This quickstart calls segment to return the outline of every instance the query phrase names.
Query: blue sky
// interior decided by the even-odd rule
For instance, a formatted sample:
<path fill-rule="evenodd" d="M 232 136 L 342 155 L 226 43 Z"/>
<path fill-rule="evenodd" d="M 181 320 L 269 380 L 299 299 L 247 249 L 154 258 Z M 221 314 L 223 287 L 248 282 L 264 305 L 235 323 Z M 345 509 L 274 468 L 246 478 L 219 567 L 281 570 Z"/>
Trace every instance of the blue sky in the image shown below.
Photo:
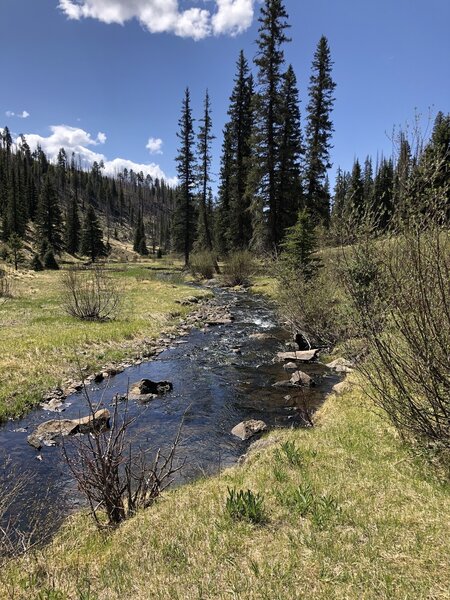
<path fill-rule="evenodd" d="M 1 54 L 0 126 L 6 125 L 16 134 L 25 133 L 33 145 L 39 141 L 51 155 L 62 144 L 83 154 L 87 160 L 103 156 L 110 170 L 128 165 L 170 178 L 175 175 L 176 131 L 185 86 L 191 87 L 194 115 L 200 118 L 205 88 L 210 89 L 216 138 L 214 150 L 214 171 L 219 171 L 221 137 L 238 54 L 242 47 L 250 60 L 254 57 L 259 0 L 107 0 L 0 0 Z M 298 77 L 304 117 L 311 60 L 321 34 L 328 36 L 334 63 L 333 79 L 337 82 L 332 156 L 335 167 L 350 169 L 354 158 L 382 152 L 390 155 L 393 147 L 389 137 L 394 125 L 412 122 L 416 111 L 422 114 L 425 128 L 429 110 L 449 112 L 450 0 L 284 0 L 290 17 L 292 42 L 286 46 L 286 60 L 292 63 Z"/>

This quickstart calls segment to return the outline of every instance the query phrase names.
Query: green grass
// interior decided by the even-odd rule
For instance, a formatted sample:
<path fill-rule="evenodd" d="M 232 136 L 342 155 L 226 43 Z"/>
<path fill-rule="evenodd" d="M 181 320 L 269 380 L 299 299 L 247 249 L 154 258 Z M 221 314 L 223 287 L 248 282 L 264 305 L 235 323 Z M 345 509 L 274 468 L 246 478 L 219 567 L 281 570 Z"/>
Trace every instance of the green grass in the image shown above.
<path fill-rule="evenodd" d="M 308 598 L 313 600 L 348 599 L 450 599 L 450 490 L 425 463 L 409 454 L 391 427 L 373 411 L 363 393 L 354 390 L 340 397 L 330 397 L 317 415 L 317 427 L 307 430 L 276 431 L 274 445 L 251 455 L 244 466 L 228 470 L 219 477 L 200 481 L 168 493 L 157 505 L 141 513 L 108 536 L 97 532 L 85 514 L 71 518 L 49 547 L 10 565 L 0 574 L 0 589 L 5 590 L 3 598 L 38 598 L 41 591 L 60 592 L 62 598 L 180 600 L 208 599 L 277 600 Z M 247 490 L 264 499 L 264 522 L 255 525 L 251 521 L 230 519 L 225 508 L 230 489 Z"/>
<path fill-rule="evenodd" d="M 122 310 L 116 320 L 103 323 L 83 322 L 66 315 L 61 304 L 60 272 L 35 273 L 30 271 L 23 271 L 13 275 L 13 298 L 0 307 L 1 346 L 0 361 L 0 421 L 12 416 L 19 416 L 39 402 L 44 392 L 72 377 L 79 379 L 78 363 L 89 373 L 107 363 L 135 356 L 143 339 L 150 340 L 177 323 L 180 317 L 186 315 L 189 309 L 176 304 L 176 300 L 192 294 L 192 289 L 183 284 L 184 278 L 175 262 L 163 260 L 132 264 L 118 264 L 110 266 L 112 275 L 118 282 L 123 298 Z M 161 279 L 160 270 L 172 273 L 167 280 Z"/>

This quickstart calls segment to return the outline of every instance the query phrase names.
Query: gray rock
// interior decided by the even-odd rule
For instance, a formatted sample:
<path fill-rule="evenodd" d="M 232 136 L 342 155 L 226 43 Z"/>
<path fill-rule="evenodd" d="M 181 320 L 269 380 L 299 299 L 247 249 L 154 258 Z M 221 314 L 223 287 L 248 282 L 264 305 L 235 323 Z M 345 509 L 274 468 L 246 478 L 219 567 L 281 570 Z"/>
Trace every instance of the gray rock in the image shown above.
<path fill-rule="evenodd" d="M 93 431 L 100 431 L 109 427 L 110 413 L 107 409 L 102 409 L 83 418 L 71 420 L 63 419 L 50 420 L 39 425 L 35 431 L 27 438 L 28 443 L 39 450 L 44 445 L 48 446 L 55 445 L 58 439 L 63 436 L 89 433 Z"/>
<path fill-rule="evenodd" d="M 327 364 L 327 367 L 339 373 L 349 373 L 353 372 L 354 368 L 354 363 L 344 358 L 339 358 Z"/>
<path fill-rule="evenodd" d="M 313 387 L 315 384 L 314 380 L 306 373 L 299 370 L 294 373 L 293 374 L 290 381 L 293 385 L 302 386 Z"/>
<path fill-rule="evenodd" d="M 268 429 L 265 422 L 260 420 L 249 420 L 240 423 L 233 428 L 231 432 L 233 435 L 239 438 L 244 441 L 249 439 L 254 436 Z"/>
<path fill-rule="evenodd" d="M 282 360 L 296 361 L 305 362 L 309 362 L 317 358 L 319 351 L 317 348 L 312 350 L 305 351 L 287 352 L 281 352 L 277 354 L 277 357 Z"/>
<path fill-rule="evenodd" d="M 343 394 L 344 393 L 352 388 L 352 387 L 351 383 L 346 380 L 343 381 L 333 386 L 332 391 L 337 395 Z"/>
<path fill-rule="evenodd" d="M 289 362 L 285 364 L 284 363 L 283 369 L 287 371 L 293 371 L 297 370 L 297 364 L 293 362 Z"/>

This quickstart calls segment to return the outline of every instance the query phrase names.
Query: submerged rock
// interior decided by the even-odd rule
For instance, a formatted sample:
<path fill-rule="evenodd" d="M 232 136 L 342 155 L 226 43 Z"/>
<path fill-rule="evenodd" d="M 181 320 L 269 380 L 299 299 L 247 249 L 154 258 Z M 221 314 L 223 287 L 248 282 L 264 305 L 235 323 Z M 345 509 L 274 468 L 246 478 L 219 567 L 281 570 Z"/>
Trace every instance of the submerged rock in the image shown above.
<path fill-rule="evenodd" d="M 160 395 L 167 393 L 173 390 L 173 385 L 171 382 L 167 381 L 154 382 L 154 381 L 147 379 L 143 379 L 136 383 L 131 387 L 130 392 L 133 395 L 137 396 Z"/>
<path fill-rule="evenodd" d="M 284 360 L 305 362 L 309 362 L 317 358 L 319 351 L 318 349 L 314 349 L 306 351 L 285 352 L 281 352 L 277 354 L 277 358 Z"/>
<path fill-rule="evenodd" d="M 249 420 L 240 423 L 233 428 L 231 434 L 239 438 L 244 441 L 249 439 L 254 436 L 268 429 L 265 422 L 260 420 Z"/>
<path fill-rule="evenodd" d="M 106 409 L 101 409 L 93 414 L 79 419 L 67 420 L 69 419 L 57 419 L 48 421 L 41 424 L 36 429 L 27 439 L 28 443 L 39 450 L 44 445 L 48 446 L 55 445 L 58 438 L 64 436 L 75 435 L 79 433 L 84 434 L 94 431 L 100 431 L 109 427 L 110 412 Z"/>

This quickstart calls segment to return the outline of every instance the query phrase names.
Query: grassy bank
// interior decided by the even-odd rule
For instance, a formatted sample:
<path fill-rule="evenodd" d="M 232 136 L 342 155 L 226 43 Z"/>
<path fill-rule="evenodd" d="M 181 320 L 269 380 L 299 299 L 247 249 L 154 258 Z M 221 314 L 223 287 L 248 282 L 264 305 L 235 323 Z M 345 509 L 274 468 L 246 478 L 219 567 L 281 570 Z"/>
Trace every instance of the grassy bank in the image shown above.
<path fill-rule="evenodd" d="M 4 598 L 141 599 L 252 599 L 283 600 L 294 598 L 327 599 L 442 599 L 449 598 L 450 567 L 448 561 L 450 549 L 450 490 L 423 464 L 409 455 L 395 433 L 383 419 L 374 413 L 361 392 L 351 391 L 340 397 L 330 397 L 317 416 L 317 427 L 313 429 L 274 432 L 269 439 L 276 440 L 276 444 L 253 454 L 243 467 L 237 467 L 213 479 L 198 482 L 167 494 L 161 502 L 127 523 L 109 536 L 99 535 L 85 516 L 79 515 L 70 520 L 51 545 L 42 553 L 25 558 L 2 573 Z M 227 487 L 256 491 L 263 495 L 267 522 L 261 525 L 233 521 L 224 514 Z M 297 491 L 300 485 L 306 500 Z"/>
<path fill-rule="evenodd" d="M 12 274 L 13 299 L 0 306 L 1 347 L 0 360 L 0 421 L 10 416 L 18 416 L 39 402 L 44 392 L 70 378 L 79 378 L 78 363 L 89 373 L 111 361 L 118 361 L 137 354 L 144 339 L 150 341 L 179 320 L 189 309 L 179 305 L 175 301 L 192 294 L 192 290 L 185 285 L 178 264 L 165 260 L 131 264 L 116 264 L 110 267 L 110 274 L 117 280 L 122 298 L 122 308 L 116 320 L 104 323 L 82 322 L 65 314 L 61 301 L 60 272 L 48 271 L 37 273 L 30 271 L 22 271 Z M 166 281 L 160 280 L 158 274 L 161 269 L 174 274 Z"/>

